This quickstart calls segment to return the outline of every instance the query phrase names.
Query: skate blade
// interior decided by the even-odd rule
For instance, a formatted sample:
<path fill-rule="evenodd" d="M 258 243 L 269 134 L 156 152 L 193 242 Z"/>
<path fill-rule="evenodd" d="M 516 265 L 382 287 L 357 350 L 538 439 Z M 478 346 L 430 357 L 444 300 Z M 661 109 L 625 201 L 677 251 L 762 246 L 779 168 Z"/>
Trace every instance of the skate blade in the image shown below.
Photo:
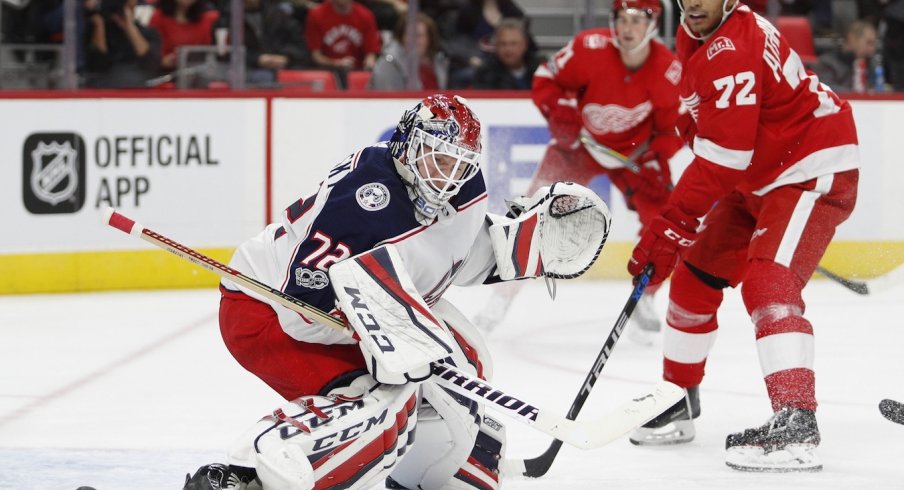
<path fill-rule="evenodd" d="M 695 437 L 695 427 L 692 420 L 681 420 L 672 422 L 660 428 L 651 428 L 641 427 L 635 430 L 629 438 L 630 442 L 635 445 L 642 446 L 661 446 L 679 444 L 691 442 Z"/>
<path fill-rule="evenodd" d="M 815 453 L 816 446 L 809 444 L 788 445 L 784 450 L 779 450 L 766 454 L 763 449 L 758 447 L 742 446 L 728 448 L 726 456 L 726 465 L 738 471 L 757 472 L 817 472 L 822 470 L 822 462 Z"/>

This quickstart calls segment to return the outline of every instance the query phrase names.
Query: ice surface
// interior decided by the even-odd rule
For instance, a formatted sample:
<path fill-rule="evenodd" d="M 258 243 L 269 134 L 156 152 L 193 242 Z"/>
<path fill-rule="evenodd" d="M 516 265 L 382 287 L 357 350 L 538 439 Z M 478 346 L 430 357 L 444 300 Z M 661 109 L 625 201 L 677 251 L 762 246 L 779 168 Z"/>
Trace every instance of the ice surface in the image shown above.
<path fill-rule="evenodd" d="M 222 460 L 224 447 L 247 426 L 280 404 L 280 397 L 236 364 L 221 342 L 217 325 L 218 292 L 214 289 L 0 297 L 0 489 L 66 490 L 89 484 L 99 490 L 180 489 L 185 475 L 205 463 Z M 904 400 L 901 353 L 904 342 L 904 287 L 865 297 L 855 295 L 828 281 L 813 281 L 806 291 L 807 315 L 815 325 L 818 415 L 824 443 L 818 449 L 826 470 L 815 474 L 747 474 L 728 469 L 724 463 L 724 437 L 730 432 L 761 424 L 771 415 L 756 356 L 753 333 L 737 291 L 729 291 L 721 313 L 719 337 L 707 365 L 708 375 L 701 388 L 702 415 L 697 424 L 697 439 L 688 445 L 663 448 L 635 448 L 625 438 L 603 448 L 585 452 L 565 446 L 548 474 L 539 480 L 506 480 L 506 489 L 802 489 L 904 488 L 904 428 L 882 418 L 876 406 L 883 397 Z M 629 283 L 617 281 L 559 281 L 557 300 L 550 300 L 541 281 L 525 287 L 505 321 L 487 339 L 495 358 L 495 385 L 545 408 L 565 414 L 631 289 Z M 646 347 L 622 338 L 580 416 L 590 419 L 653 384 L 660 376 L 660 346 Z M 549 438 L 510 420 L 508 457 L 534 457 L 547 448 Z M 486 301 L 486 287 L 452 290 L 446 296 L 470 316 Z M 656 296 L 659 312 L 665 311 L 667 290 Z"/>

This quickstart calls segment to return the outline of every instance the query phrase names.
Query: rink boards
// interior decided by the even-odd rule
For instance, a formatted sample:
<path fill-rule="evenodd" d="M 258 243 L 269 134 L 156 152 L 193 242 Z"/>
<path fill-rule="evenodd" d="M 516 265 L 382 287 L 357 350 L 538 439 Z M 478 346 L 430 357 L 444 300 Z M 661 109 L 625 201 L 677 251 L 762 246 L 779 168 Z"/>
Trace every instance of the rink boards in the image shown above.
<path fill-rule="evenodd" d="M 238 96 L 197 93 L 176 97 L 160 97 L 158 92 L 92 96 L 21 95 L 0 100 L 0 197 L 4 228 L 0 242 L 0 293 L 46 292 L 215 286 L 216 276 L 101 225 L 102 211 L 109 205 L 174 239 L 225 262 L 235 246 L 255 233 L 300 197 L 311 195 L 330 167 L 360 147 L 388 138 L 403 110 L 417 100 L 409 97 L 325 98 L 284 97 L 281 93 L 245 93 Z M 904 133 L 904 100 L 853 100 L 861 142 L 862 171 L 859 203 L 851 219 L 841 227 L 822 264 L 843 276 L 873 277 L 904 263 L 904 216 L 899 188 L 904 179 L 896 136 Z M 484 168 L 492 211 L 501 211 L 504 198 L 524 192 L 549 137 L 542 118 L 530 101 L 519 94 L 467 94 L 485 129 Z M 624 267 L 639 225 L 604 177 L 590 183 L 613 209 L 613 227 L 609 242 L 589 277 L 625 277 Z M 677 176 L 691 158 L 686 150 L 673 159 L 673 173 Z"/>

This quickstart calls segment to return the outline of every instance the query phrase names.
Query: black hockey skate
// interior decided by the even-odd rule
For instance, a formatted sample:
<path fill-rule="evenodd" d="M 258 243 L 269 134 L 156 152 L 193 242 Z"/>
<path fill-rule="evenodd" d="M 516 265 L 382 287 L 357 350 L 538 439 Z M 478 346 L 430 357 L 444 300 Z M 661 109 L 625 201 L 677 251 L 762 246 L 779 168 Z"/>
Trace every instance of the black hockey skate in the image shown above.
<path fill-rule="evenodd" d="M 819 471 L 823 468 L 821 462 L 815 453 L 815 448 L 820 444 L 820 435 L 814 411 L 794 408 L 785 408 L 775 413 L 767 423 L 760 427 L 729 435 L 726 440 L 726 464 L 730 467 L 743 471 L 772 472 Z"/>
<path fill-rule="evenodd" d="M 262 488 L 256 480 L 256 474 L 253 469 L 216 463 L 205 465 L 198 469 L 193 476 L 186 475 L 186 479 L 183 490 L 252 490 Z"/>
<path fill-rule="evenodd" d="M 630 435 L 629 440 L 636 445 L 665 445 L 691 442 L 695 436 L 695 429 L 693 420 L 699 417 L 701 412 L 699 398 L 699 387 L 695 386 L 685 389 L 685 397 L 661 414 L 637 429 Z"/>

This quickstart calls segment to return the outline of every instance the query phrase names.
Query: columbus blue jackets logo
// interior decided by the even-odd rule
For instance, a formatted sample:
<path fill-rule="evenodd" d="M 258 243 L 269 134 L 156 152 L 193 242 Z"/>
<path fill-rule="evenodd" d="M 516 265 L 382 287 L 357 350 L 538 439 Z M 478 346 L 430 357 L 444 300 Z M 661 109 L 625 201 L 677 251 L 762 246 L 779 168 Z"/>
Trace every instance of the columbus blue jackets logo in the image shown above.
<path fill-rule="evenodd" d="M 75 133 L 37 133 L 29 136 L 23 144 L 23 202 L 28 211 L 35 214 L 52 214 L 73 213 L 81 209 L 85 200 L 85 147 L 83 139 Z"/>
<path fill-rule="evenodd" d="M 362 208 L 368 211 L 375 211 L 380 210 L 386 207 L 390 200 L 390 193 L 387 187 L 380 183 L 371 183 L 360 186 L 356 192 L 357 201 Z"/>

